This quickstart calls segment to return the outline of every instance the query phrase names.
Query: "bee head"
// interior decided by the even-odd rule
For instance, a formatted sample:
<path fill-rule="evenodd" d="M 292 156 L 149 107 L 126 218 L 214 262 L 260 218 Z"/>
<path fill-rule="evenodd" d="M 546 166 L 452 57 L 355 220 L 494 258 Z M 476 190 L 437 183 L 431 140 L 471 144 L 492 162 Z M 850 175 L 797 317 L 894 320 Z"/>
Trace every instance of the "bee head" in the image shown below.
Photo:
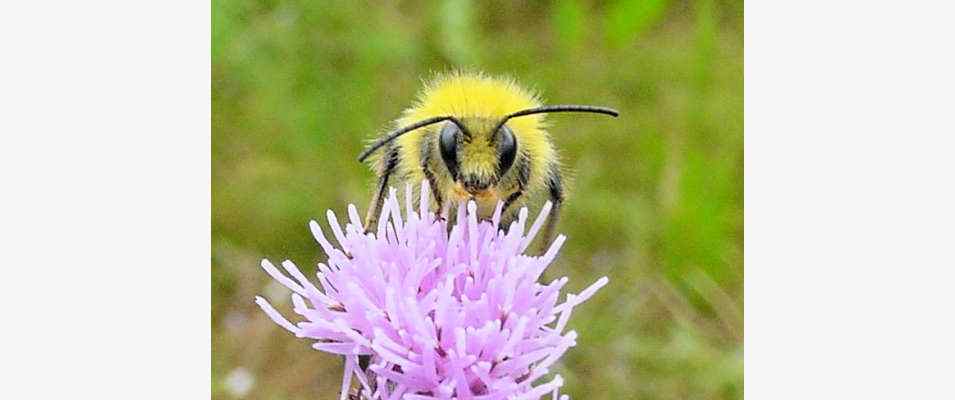
<path fill-rule="evenodd" d="M 615 117 L 619 115 L 617 111 L 610 108 L 578 105 L 556 105 L 530 108 L 511 113 L 499 118 L 463 118 L 447 115 L 428 118 L 385 134 L 359 155 L 359 161 L 363 161 L 374 152 L 402 135 L 426 126 L 442 123 L 437 131 L 437 143 L 441 158 L 456 185 L 455 189 L 462 198 L 472 197 L 495 196 L 494 187 L 511 170 L 521 145 L 518 141 L 519 135 L 506 125 L 509 119 L 535 114 L 561 112 L 578 112 L 610 115 Z"/>
<path fill-rule="evenodd" d="M 510 169 L 516 158 L 518 146 L 517 138 L 510 128 L 496 120 L 474 118 L 449 120 L 442 125 L 438 137 L 438 145 L 442 160 L 447 168 L 448 172 L 461 189 L 472 195 L 483 193 L 497 184 Z"/>

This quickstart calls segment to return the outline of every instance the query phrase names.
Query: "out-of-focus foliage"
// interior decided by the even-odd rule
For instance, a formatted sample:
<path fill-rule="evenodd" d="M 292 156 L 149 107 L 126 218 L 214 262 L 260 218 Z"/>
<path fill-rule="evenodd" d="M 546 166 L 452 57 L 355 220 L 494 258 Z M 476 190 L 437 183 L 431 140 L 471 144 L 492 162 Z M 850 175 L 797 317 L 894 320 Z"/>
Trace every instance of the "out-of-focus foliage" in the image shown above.
<path fill-rule="evenodd" d="M 570 326 L 581 333 L 578 346 L 567 353 L 558 371 L 567 378 L 566 392 L 576 399 L 728 399 L 742 398 L 743 80 L 742 2 L 730 1 L 632 1 L 482 2 L 468 1 L 379 3 L 299 1 L 213 0 L 213 246 L 212 250 L 213 396 L 217 399 L 337 399 L 342 360 L 317 352 L 270 322 L 251 301 L 260 292 L 276 302 L 288 297 L 257 267 L 260 258 L 291 259 L 304 266 L 313 265 L 322 257 L 307 228 L 308 219 L 322 219 L 328 207 L 340 213 L 349 201 L 364 209 L 371 193 L 372 173 L 354 160 L 365 142 L 410 104 L 424 77 L 458 67 L 510 75 L 540 91 L 549 102 L 611 105 L 622 111 L 619 120 L 567 115 L 551 115 L 552 134 L 570 177 L 570 192 L 560 229 L 569 239 L 551 273 L 570 276 L 569 290 L 578 290 L 601 275 L 608 275 L 612 283 L 576 312 Z"/>

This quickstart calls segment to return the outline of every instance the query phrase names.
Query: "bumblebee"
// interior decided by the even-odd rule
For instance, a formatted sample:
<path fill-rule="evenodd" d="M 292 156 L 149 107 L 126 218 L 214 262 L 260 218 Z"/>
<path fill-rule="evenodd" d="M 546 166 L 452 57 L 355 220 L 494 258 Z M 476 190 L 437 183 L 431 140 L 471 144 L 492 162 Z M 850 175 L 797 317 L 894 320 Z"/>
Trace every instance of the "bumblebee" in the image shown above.
<path fill-rule="evenodd" d="M 499 201 L 503 201 L 502 226 L 506 228 L 516 215 L 516 211 L 530 199 L 548 196 L 553 205 L 544 230 L 545 243 L 549 243 L 553 238 L 561 206 L 564 201 L 564 190 L 558 157 L 547 132 L 543 114 L 563 112 L 597 113 L 616 117 L 620 114 L 611 108 L 577 105 L 542 105 L 538 96 L 509 79 L 496 78 L 476 73 L 454 73 L 439 76 L 425 86 L 416 103 L 395 121 L 397 128 L 382 135 L 365 149 L 358 158 L 363 163 L 373 155 L 371 166 L 378 178 L 374 194 L 369 207 L 365 227 L 376 226 L 389 185 L 428 180 L 436 212 L 445 217 L 461 203 L 472 200 L 477 204 L 479 218 L 491 218 Z"/>

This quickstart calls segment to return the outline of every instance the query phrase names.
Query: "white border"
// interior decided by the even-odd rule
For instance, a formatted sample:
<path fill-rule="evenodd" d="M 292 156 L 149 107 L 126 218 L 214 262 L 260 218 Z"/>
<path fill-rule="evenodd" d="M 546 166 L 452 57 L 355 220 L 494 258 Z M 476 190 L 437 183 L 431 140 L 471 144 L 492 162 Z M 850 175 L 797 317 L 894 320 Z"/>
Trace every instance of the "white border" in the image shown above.
<path fill-rule="evenodd" d="M 210 397 L 210 19 L 208 2 L 143 2 L 22 2 L 6 5 L 0 15 L 0 103 L 0 170 L 3 186 L 0 248 L 5 256 L 0 288 L 3 298 L 3 324 L 0 357 L 3 369 L 0 398 L 186 399 Z"/>
<path fill-rule="evenodd" d="M 210 396 L 209 266 L 209 153 L 210 6 L 204 2 L 19 4 L 0 12 L 0 42 L 5 58 L 0 70 L 0 166 L 4 191 L 0 219 L 6 268 L 0 282 L 5 317 L 0 350 L 4 376 L 0 398 L 205 398 Z M 746 5 L 746 395 L 752 399 L 823 398 L 953 398 L 952 373 L 953 347 L 953 195 L 953 92 L 952 10 L 941 3 L 811 2 L 750 2 Z"/>
<path fill-rule="evenodd" d="M 955 398 L 955 388 L 951 381 L 955 357 L 953 305 L 955 202 L 955 127 L 952 121 L 955 91 L 952 10 L 922 2 L 750 2 L 745 8 L 745 309 L 745 394 L 751 399 L 854 399 Z"/>

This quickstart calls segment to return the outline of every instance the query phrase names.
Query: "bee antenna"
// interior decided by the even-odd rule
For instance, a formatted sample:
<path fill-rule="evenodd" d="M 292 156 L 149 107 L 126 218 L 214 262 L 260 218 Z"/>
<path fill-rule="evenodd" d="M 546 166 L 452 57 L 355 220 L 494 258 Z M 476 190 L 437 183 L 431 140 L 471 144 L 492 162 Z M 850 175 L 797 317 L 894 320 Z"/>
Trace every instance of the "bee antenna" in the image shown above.
<path fill-rule="evenodd" d="M 403 135 L 416 129 L 443 121 L 450 120 L 460 127 L 464 126 L 455 118 L 451 116 L 438 116 L 419 121 L 411 125 L 394 130 L 388 133 L 383 137 L 370 145 L 358 156 L 358 161 L 362 162 L 374 152 L 388 143 Z"/>
<path fill-rule="evenodd" d="M 609 115 L 613 117 L 618 117 L 620 113 L 616 110 L 611 108 L 605 107 L 581 105 L 552 105 L 550 106 L 542 106 L 519 111 L 506 115 L 499 123 L 495 130 L 495 132 L 509 120 L 513 118 L 535 114 L 565 112 L 574 112 L 593 113 Z"/>

